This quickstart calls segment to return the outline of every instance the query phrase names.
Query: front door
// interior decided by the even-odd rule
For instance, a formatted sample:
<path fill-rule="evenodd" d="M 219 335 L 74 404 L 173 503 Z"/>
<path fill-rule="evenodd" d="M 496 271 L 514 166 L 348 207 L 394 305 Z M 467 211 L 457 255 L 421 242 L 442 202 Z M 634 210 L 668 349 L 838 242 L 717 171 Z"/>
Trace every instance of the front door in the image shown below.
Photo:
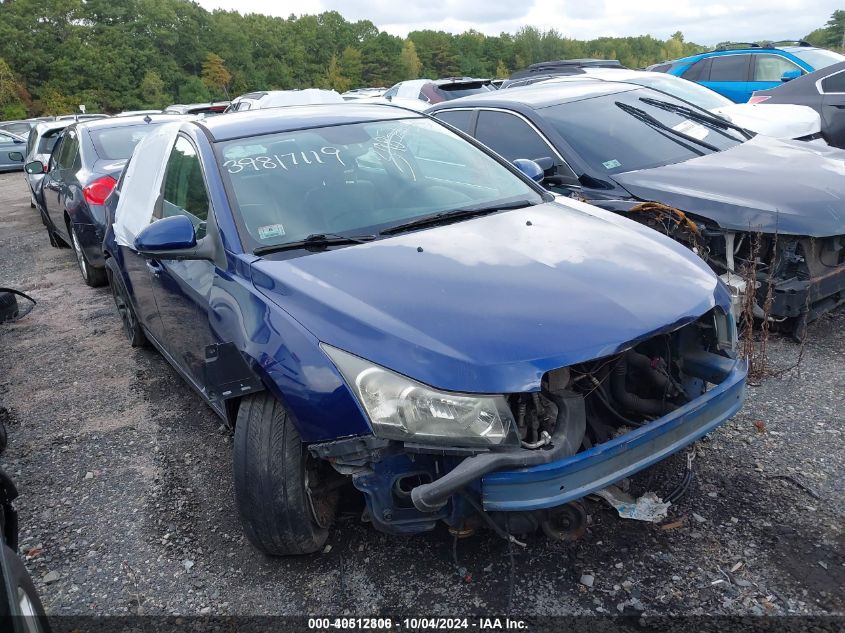
<path fill-rule="evenodd" d="M 215 274 L 215 264 L 205 260 L 182 261 L 147 259 L 163 329 L 163 345 L 172 359 L 198 389 L 205 391 L 204 370 L 206 349 L 215 342 L 209 320 L 209 301 Z M 164 177 L 162 204 L 156 211 L 154 220 L 176 215 L 186 215 L 194 225 L 198 240 L 205 237 L 206 223 L 209 219 L 210 203 L 198 154 L 193 144 L 185 136 L 179 136 L 169 156 Z"/>

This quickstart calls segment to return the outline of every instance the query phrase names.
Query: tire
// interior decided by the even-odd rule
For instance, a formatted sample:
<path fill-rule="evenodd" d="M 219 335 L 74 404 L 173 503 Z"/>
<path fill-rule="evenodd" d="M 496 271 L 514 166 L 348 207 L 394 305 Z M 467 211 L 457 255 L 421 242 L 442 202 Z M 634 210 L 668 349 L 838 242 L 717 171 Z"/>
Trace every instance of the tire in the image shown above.
<path fill-rule="evenodd" d="M 14 294 L 7 292 L 0 292 L 0 323 L 15 320 L 18 316 L 19 312 L 19 308 L 16 296 Z"/>
<path fill-rule="evenodd" d="M 122 323 L 124 333 L 132 348 L 145 347 L 149 345 L 148 341 L 143 331 L 122 280 L 118 267 L 113 258 L 108 258 L 106 262 L 107 277 L 110 284 L 117 311 Z"/>
<path fill-rule="evenodd" d="M 49 632 L 50 628 L 41 602 L 30 576 L 21 560 L 14 551 L 4 543 L 0 543 L 3 550 L 2 556 L 6 564 L 4 565 L 6 573 L 11 581 L 12 586 L 5 588 L 13 599 L 17 600 L 22 615 L 32 614 L 23 621 L 21 630 L 31 631 L 35 633 Z M 25 609 L 20 603 L 24 601 L 27 603 Z"/>
<path fill-rule="evenodd" d="M 311 457 L 302 442 L 299 434 L 284 406 L 270 394 L 262 392 L 244 398 L 240 405 L 236 421 L 233 464 L 236 499 L 239 515 L 247 537 L 258 550 L 272 556 L 309 554 L 320 550 L 328 539 L 329 528 L 337 509 L 337 493 L 328 493 L 318 500 L 312 499 L 305 486 L 319 468 L 331 470 L 330 466 Z M 321 522 L 317 521 L 315 509 L 320 512 Z M 321 481 L 329 479 L 317 477 Z"/>
<path fill-rule="evenodd" d="M 79 269 L 86 284 L 91 287 L 97 287 L 105 285 L 107 281 L 106 273 L 105 269 L 93 268 L 87 259 L 79 241 L 75 227 L 72 222 L 68 222 L 68 229 L 71 239 L 71 243 L 76 257 Z"/>

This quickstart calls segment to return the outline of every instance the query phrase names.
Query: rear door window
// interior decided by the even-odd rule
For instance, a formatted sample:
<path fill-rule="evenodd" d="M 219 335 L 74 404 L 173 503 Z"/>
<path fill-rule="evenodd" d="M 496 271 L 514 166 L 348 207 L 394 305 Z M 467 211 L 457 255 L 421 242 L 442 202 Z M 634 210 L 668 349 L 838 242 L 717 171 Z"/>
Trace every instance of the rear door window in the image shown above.
<path fill-rule="evenodd" d="M 709 76 L 709 81 L 714 82 L 742 82 L 747 81 L 750 58 L 750 55 L 725 55 L 712 58 Z"/>
<path fill-rule="evenodd" d="M 823 79 L 821 83 L 822 91 L 827 94 L 838 93 L 845 93 L 845 71 L 829 76 Z"/>
<path fill-rule="evenodd" d="M 57 165 L 60 170 L 72 169 L 78 153 L 78 133 L 74 130 L 68 130 L 64 135 L 57 157 Z"/>

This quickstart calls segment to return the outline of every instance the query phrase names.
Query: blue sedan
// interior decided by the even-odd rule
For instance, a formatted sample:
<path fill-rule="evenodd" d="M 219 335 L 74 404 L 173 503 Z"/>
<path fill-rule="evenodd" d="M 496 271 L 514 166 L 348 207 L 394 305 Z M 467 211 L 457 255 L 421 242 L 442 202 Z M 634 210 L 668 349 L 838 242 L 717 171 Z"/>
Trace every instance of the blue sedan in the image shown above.
<path fill-rule="evenodd" d="M 107 202 L 106 271 L 131 345 L 153 344 L 235 432 L 234 475 L 237 505 L 247 536 L 258 549 L 270 555 L 305 554 L 322 548 L 337 509 L 340 491 L 350 484 L 364 495 L 369 520 L 384 533 L 409 534 L 431 530 L 441 521 L 466 535 L 484 524 L 504 539 L 538 529 L 564 541 L 583 531 L 586 517 L 579 499 L 677 452 L 730 418 L 743 403 L 746 370 L 734 353 L 736 335 L 727 289 L 697 256 L 663 235 L 608 212 L 544 192 L 526 173 L 542 178 L 542 170 L 532 160 L 518 161 L 520 169 L 439 121 L 394 106 L 342 104 L 260 111 L 160 126 L 141 141 Z"/>

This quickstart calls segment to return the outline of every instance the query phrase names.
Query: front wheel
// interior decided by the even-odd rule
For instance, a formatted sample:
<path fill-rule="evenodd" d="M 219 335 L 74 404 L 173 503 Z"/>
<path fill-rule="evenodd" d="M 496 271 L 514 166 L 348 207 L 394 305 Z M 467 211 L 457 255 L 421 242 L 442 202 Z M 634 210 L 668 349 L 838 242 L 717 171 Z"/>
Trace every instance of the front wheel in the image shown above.
<path fill-rule="evenodd" d="M 237 506 L 246 535 L 255 547 L 267 555 L 299 555 L 312 553 L 321 549 L 327 540 L 330 526 L 336 513 L 338 494 L 334 482 L 336 475 L 327 463 L 311 457 L 284 406 L 270 394 L 263 392 L 244 398 L 240 405 L 236 422 L 234 449 L 234 478 Z"/>

